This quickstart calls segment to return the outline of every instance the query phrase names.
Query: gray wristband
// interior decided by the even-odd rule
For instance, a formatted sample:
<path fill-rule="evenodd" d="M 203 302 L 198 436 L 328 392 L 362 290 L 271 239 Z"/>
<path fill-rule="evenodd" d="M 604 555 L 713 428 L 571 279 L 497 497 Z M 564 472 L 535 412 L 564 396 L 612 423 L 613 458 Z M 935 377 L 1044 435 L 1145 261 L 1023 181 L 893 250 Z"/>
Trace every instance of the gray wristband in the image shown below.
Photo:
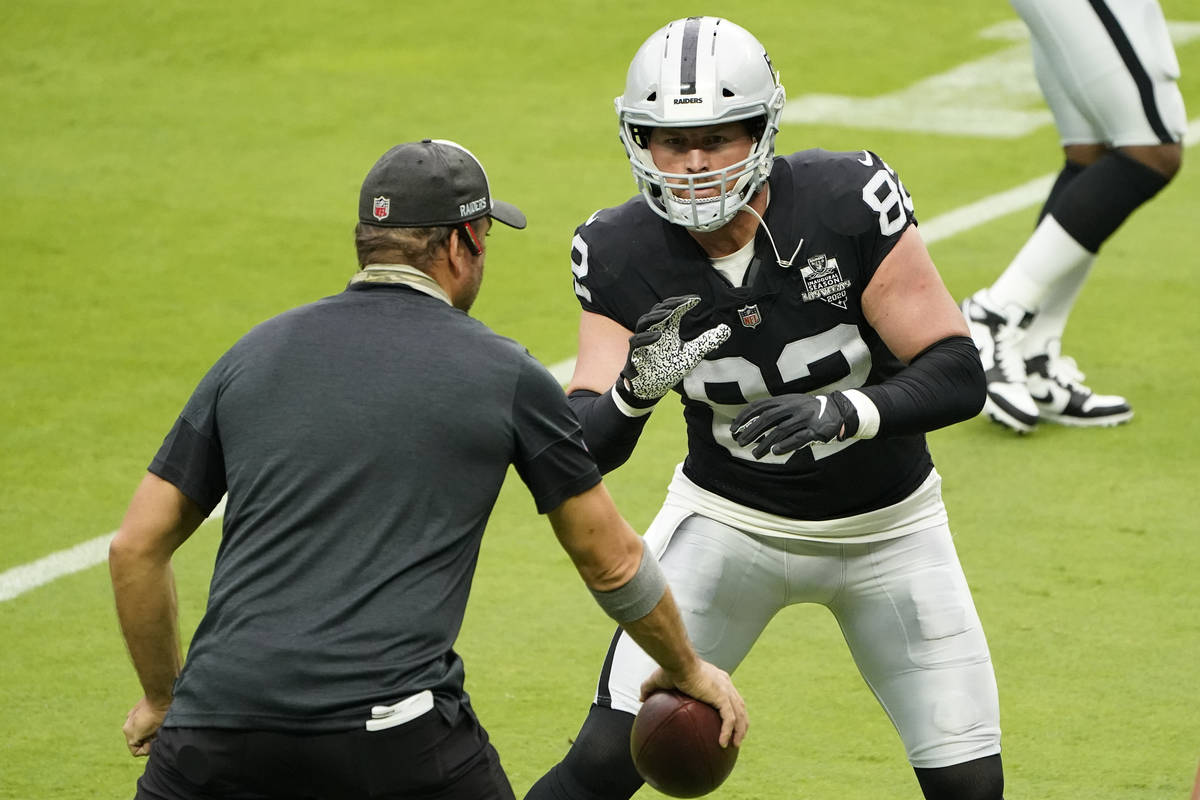
<path fill-rule="evenodd" d="M 666 581 L 656 558 L 643 546 L 642 560 L 636 573 L 627 583 L 613 590 L 607 591 L 591 590 L 594 598 L 603 610 L 612 618 L 620 624 L 636 621 L 646 616 L 657 606 L 667 588 Z"/>

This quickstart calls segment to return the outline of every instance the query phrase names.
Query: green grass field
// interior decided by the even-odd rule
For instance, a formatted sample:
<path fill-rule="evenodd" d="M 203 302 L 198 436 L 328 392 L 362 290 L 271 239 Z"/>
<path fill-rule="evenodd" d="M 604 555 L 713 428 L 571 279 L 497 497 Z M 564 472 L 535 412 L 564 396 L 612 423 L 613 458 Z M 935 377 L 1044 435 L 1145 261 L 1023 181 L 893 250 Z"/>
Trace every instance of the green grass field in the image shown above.
<path fill-rule="evenodd" d="M 498 196 L 524 208 L 529 230 L 495 232 L 477 316 L 551 365 L 574 355 L 577 314 L 567 256 L 572 229 L 596 208 L 622 201 L 634 191 L 611 111 L 629 59 L 645 36 L 669 19 L 696 13 L 723 14 L 755 32 L 770 51 L 792 99 L 810 93 L 881 97 L 1014 46 L 979 32 L 1016 17 L 1002 0 L 732 2 L 716 6 L 535 0 L 508 8 L 470 0 L 455 5 L 217 1 L 206 4 L 7 0 L 0 16 L 0 573 L 113 530 L 162 436 L 208 365 L 250 326 L 282 310 L 340 290 L 354 268 L 352 233 L 359 181 L 378 155 L 394 143 L 431 136 L 456 139 L 481 156 Z M 1108 242 L 1072 320 L 1066 343 L 1099 391 L 1126 394 L 1138 413 L 1131 425 L 1097 432 L 1046 427 L 1023 439 L 978 419 L 931 435 L 958 547 L 986 627 L 1000 683 L 1008 798 L 1187 798 L 1200 754 L 1200 531 L 1191 502 L 1200 451 L 1197 286 L 1200 172 L 1192 149 L 1177 180 Z M 467 663 L 468 689 L 506 764 L 518 796 L 563 753 L 583 718 L 610 630 L 516 479 L 506 486 L 490 527 L 459 649 Z M 143 766 L 125 751 L 119 725 L 140 692 L 117 630 L 105 567 L 98 565 L 0 603 L 0 799 L 129 797 Z M 751 711 L 752 731 L 733 775 L 715 798 L 919 798 L 897 737 L 856 672 L 831 617 L 818 607 L 796 607 L 779 616 L 736 677 Z M 785 124 L 777 149 L 870 147 L 899 171 L 925 220 L 1057 170 L 1060 160 L 1052 125 L 1011 138 L 894 129 L 866 121 Z M 1037 211 L 1032 206 L 930 245 L 956 297 L 991 282 L 1025 240 Z M 607 481 L 634 526 L 650 522 L 682 449 L 682 427 L 670 401 L 654 417 L 634 459 Z M 185 633 L 199 621 L 219 530 L 210 523 L 176 557 Z M 1177 45 L 1190 117 L 1200 116 L 1200 37 Z M 1168 19 L 1200 24 L 1193 0 L 1163 0 Z M 986 107 L 995 99 L 981 89 L 970 104 Z"/>

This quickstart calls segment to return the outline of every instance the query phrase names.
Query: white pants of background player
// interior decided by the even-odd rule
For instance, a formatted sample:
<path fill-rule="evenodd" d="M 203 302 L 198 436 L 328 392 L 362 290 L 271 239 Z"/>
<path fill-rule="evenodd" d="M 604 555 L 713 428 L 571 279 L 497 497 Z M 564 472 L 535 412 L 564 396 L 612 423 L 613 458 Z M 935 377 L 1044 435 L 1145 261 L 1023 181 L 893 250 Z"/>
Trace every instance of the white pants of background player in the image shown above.
<path fill-rule="evenodd" d="M 986 640 L 947 526 L 937 471 L 910 497 L 892 507 L 834 522 L 801 523 L 739 507 L 695 486 L 677 471 L 665 505 L 645 535 L 646 544 L 657 554 L 699 656 L 731 672 L 740 664 L 772 617 L 788 604 L 819 603 L 833 611 L 859 670 L 899 732 L 913 767 L 941 768 L 1001 752 L 997 688 Z M 638 711 L 640 684 L 656 665 L 625 633 L 619 633 L 598 684 L 597 703 L 631 713 Z M 840 530 L 850 534 L 837 540 L 828 534 Z"/>
<path fill-rule="evenodd" d="M 1053 114 L 1062 144 L 1102 144 L 1112 147 L 1163 144 L 1147 115 L 1157 114 L 1171 141 L 1180 141 L 1186 131 L 1186 111 L 1177 82 L 1181 72 L 1161 9 L 1156 0 L 1105 0 L 1120 31 L 1109 31 L 1088 0 L 1010 0 L 1013 6 L 1031 31 L 1035 74 Z M 1140 87 L 1125 60 L 1128 56 L 1139 62 L 1149 83 Z M 1120 39 L 1127 41 L 1131 51 L 1122 56 Z"/>
<path fill-rule="evenodd" d="M 1177 84 L 1180 70 L 1161 8 L 1156 0 L 1105 0 L 1102 4 L 1111 14 L 1107 24 L 1089 0 L 1011 0 L 1012 5 L 1030 30 L 1036 78 L 1054 117 L 1062 146 L 1101 145 L 1108 147 L 1155 146 L 1183 140 L 1187 124 L 1184 102 Z M 1072 237 L 1053 216 L 1048 214 L 991 289 L 991 298 L 1000 307 L 1013 303 L 1038 312 L 1025 334 L 1024 357 L 1029 358 L 1057 350 L 1072 310 L 1096 256 Z"/>

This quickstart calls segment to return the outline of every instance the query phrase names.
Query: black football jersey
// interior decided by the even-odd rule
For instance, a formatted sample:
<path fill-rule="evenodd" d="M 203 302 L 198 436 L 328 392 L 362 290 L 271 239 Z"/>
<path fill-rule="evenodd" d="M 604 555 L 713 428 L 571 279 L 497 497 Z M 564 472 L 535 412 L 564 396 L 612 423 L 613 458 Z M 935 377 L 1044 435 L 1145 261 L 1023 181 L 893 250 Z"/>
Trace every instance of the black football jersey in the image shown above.
<path fill-rule="evenodd" d="M 866 512 L 898 502 L 918 487 L 933 467 L 923 434 L 820 444 L 788 454 L 753 458 L 750 447 L 739 447 L 730 434 L 730 422 L 746 403 L 766 396 L 801 392 L 817 394 L 879 383 L 904 368 L 862 316 L 861 295 L 879 265 L 914 219 L 911 199 L 896 174 L 876 155 L 867 151 L 838 153 L 814 149 L 776 158 L 769 178 L 770 200 L 764 219 L 784 260 L 800 245 L 789 267 L 780 266 L 762 225 L 756 235 L 753 259 L 741 286 L 734 286 L 712 266 L 705 252 L 685 229 L 658 217 L 638 195 L 620 206 L 599 211 L 576 230 L 572 251 L 576 293 L 584 309 L 610 318 L 632 331 L 639 317 L 665 297 L 698 294 L 702 302 L 683 317 L 680 334 L 685 341 L 718 324 L 726 323 L 733 333 L 675 388 L 682 398 L 689 441 L 684 473 L 700 487 L 752 508 L 797 519 L 824 520 Z"/>

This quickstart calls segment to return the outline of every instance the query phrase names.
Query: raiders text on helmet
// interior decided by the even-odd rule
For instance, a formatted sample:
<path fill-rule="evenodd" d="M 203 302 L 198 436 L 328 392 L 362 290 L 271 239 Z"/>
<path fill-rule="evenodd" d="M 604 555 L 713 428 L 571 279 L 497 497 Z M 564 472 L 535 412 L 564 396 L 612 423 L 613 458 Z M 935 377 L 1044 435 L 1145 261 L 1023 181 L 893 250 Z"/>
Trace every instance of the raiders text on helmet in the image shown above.
<path fill-rule="evenodd" d="M 774 143 L 786 94 L 762 44 L 749 32 L 730 21 L 714 17 L 692 17 L 673 21 L 650 36 L 636 54 L 629 68 L 624 94 L 614 99 L 620 125 L 620 137 L 632 166 L 634 176 L 651 209 L 670 221 L 697 230 L 713 230 L 726 224 L 751 199 L 769 175 L 774 154 Z M 747 158 L 724 169 L 692 174 L 675 174 L 660 172 L 649 155 L 647 128 L 706 126 L 744 120 L 756 140 Z M 726 187 L 716 197 L 697 197 L 697 191 L 717 187 Z"/>

